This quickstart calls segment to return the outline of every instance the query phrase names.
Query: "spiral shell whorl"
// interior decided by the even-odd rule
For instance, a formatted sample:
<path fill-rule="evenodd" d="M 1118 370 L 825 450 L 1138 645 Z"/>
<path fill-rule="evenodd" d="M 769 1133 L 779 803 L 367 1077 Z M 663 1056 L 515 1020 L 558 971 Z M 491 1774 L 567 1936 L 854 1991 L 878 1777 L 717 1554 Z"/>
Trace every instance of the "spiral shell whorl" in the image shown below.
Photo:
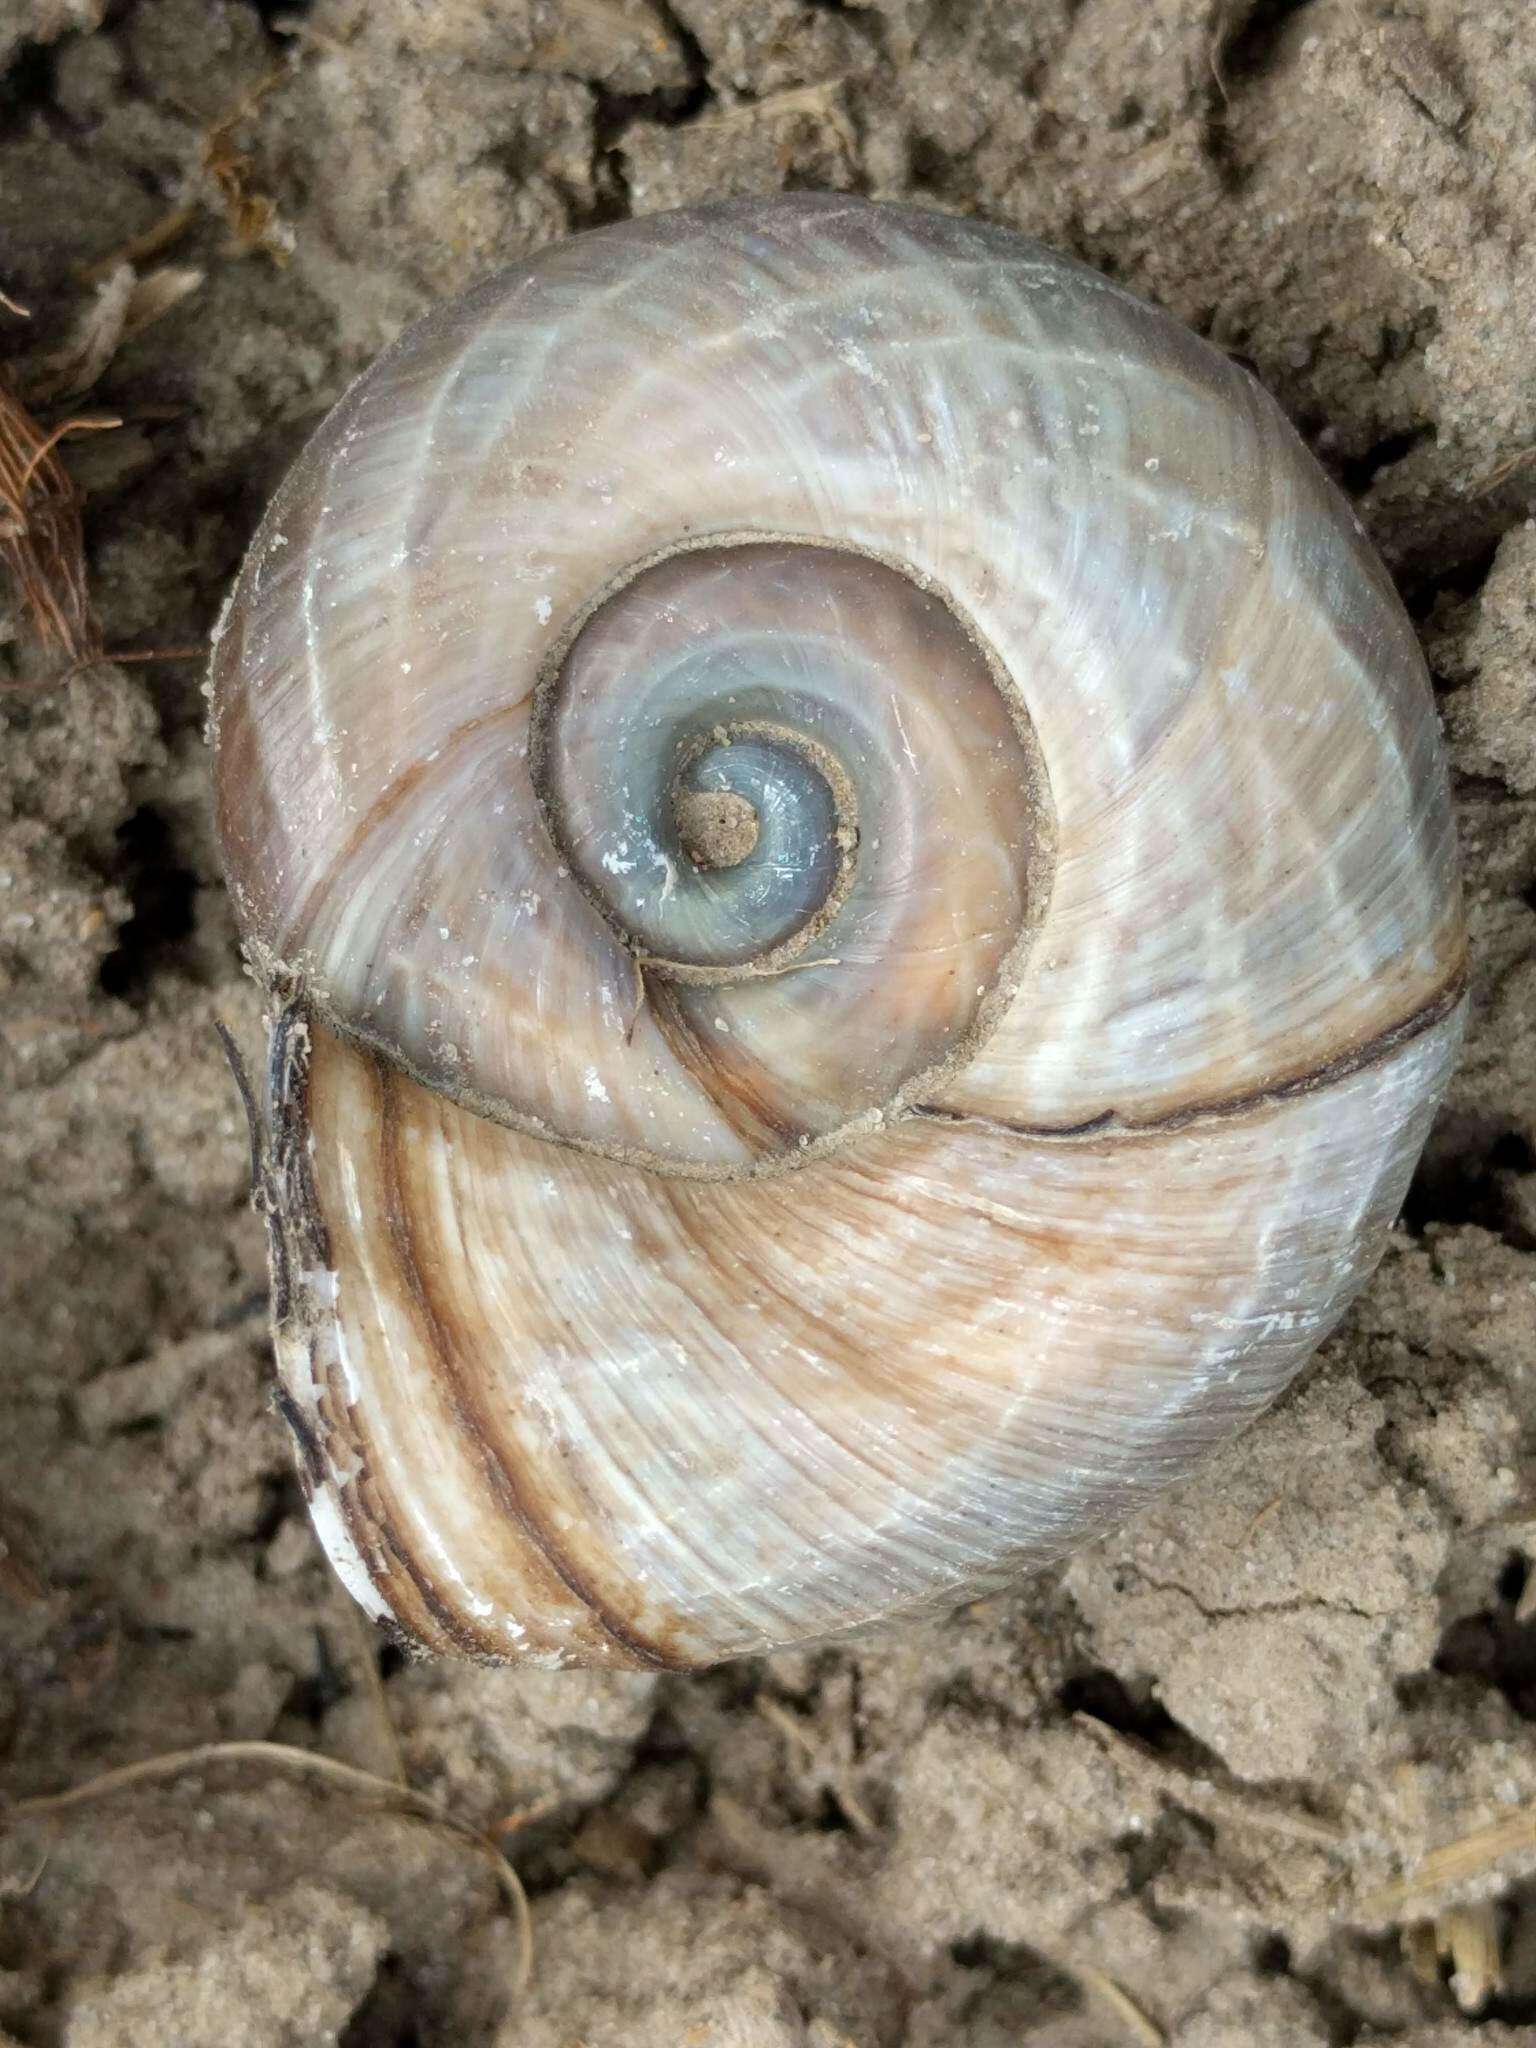
<path fill-rule="evenodd" d="M 285 482 L 251 552 L 214 661 L 220 833 L 246 940 L 284 991 L 271 1089 L 282 1377 L 323 1533 L 360 1597 L 427 1643 L 493 1656 L 692 1662 L 845 1630 L 994 1584 L 1103 1527 L 1272 1397 L 1341 1312 L 1379 1253 L 1455 1050 L 1464 947 L 1449 802 L 1425 671 L 1409 624 L 1344 504 L 1244 372 L 1107 281 L 999 229 L 837 198 L 804 196 L 632 221 L 544 251 L 413 329 L 345 398 Z"/>
<path fill-rule="evenodd" d="M 944 602 L 892 567 L 857 553 L 789 541 L 715 542 L 645 567 L 583 622 L 535 706 L 531 772 L 554 843 L 640 967 L 639 994 L 662 1038 L 709 1092 L 734 1137 L 762 1155 L 799 1151 L 871 1114 L 890 1115 L 966 1060 L 1011 993 L 1048 892 L 1053 819 L 1032 734 L 1009 682 Z M 686 847 L 678 808 L 712 788 L 746 807 L 755 841 L 738 861 L 701 866 Z M 623 1087 L 624 1073 L 599 1070 L 604 1089 Z"/>

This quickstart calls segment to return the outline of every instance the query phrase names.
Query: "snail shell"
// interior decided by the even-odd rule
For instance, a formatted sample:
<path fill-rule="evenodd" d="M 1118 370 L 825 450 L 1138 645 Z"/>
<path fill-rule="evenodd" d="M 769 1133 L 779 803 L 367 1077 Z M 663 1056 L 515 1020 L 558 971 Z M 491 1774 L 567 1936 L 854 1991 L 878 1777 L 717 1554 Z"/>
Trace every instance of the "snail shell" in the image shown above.
<path fill-rule="evenodd" d="M 991 1589 L 1120 1519 L 1269 1402 L 1340 1316 L 1382 1249 L 1456 1048 L 1465 947 L 1445 776 L 1427 678 L 1409 624 L 1350 512 L 1246 373 L 1108 281 L 1003 230 L 837 196 L 713 205 L 594 231 L 530 258 L 410 330 L 339 404 L 285 481 L 247 560 L 216 649 L 212 695 L 221 842 L 249 953 L 275 995 L 262 1192 L 272 1217 L 279 1380 L 321 1537 L 358 1601 L 431 1650 L 615 1665 L 692 1665 L 859 1628 Z"/>

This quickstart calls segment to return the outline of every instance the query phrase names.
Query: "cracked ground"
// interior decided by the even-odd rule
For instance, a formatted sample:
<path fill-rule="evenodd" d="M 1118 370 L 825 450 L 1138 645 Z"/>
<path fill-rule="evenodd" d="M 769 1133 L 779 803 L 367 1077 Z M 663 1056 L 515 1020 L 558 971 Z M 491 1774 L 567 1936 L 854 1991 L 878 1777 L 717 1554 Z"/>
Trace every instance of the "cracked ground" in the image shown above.
<path fill-rule="evenodd" d="M 1536 379 L 1536 45 L 1527 0 L 322 0 L 8 0 L 0 10 L 0 291 L 0 348 L 16 389 L 59 388 L 47 411 L 121 421 L 68 443 L 102 645 L 134 652 L 202 646 L 262 506 L 308 429 L 403 323 L 507 257 L 587 225 L 725 194 L 826 187 L 980 213 L 1073 252 L 1161 304 L 1253 368 L 1354 502 L 1424 638 L 1452 751 L 1474 946 L 1469 1045 L 1384 1264 L 1311 1373 L 1251 1435 L 1122 1535 L 1024 1590 L 877 1646 L 784 1655 L 702 1677 L 545 1675 L 409 1665 L 367 1635 L 313 1545 L 268 1384 L 263 1237 L 247 1206 L 247 1132 L 213 1026 L 258 1040 L 211 838 L 199 660 L 100 663 L 63 675 L 10 582 L 0 589 L 0 1207 L 0 1785 L 20 1800 L 203 1743 L 284 1743 L 411 1786 L 508 1849 L 533 1905 L 534 1980 L 518 1994 L 519 1930 L 483 1845 L 350 1781 L 295 1772 L 260 1751 L 138 1780 L 83 1804 L 0 1820 L 0 2042 L 79 2048 L 151 2042 L 242 2048 L 675 2048 L 686 2041 L 786 2048 L 1269 2048 L 1499 2048 L 1536 2037 Z"/>

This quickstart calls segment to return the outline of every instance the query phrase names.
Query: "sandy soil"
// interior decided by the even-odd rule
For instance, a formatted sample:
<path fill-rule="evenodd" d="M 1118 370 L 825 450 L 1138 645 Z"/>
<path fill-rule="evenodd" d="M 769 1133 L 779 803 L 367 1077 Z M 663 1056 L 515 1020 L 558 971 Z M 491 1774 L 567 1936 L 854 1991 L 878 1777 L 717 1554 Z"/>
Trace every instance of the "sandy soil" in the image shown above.
<path fill-rule="evenodd" d="M 105 645 L 167 648 L 203 640 L 263 501 L 306 429 L 404 320 L 514 253 L 586 224 L 722 193 L 827 185 L 980 212 L 1080 252 L 1251 363 L 1355 499 L 1424 631 L 1455 756 L 1477 959 L 1468 1055 L 1378 1280 L 1301 1389 L 1198 1484 L 1057 1577 L 896 1642 L 674 1680 L 411 1668 L 369 1639 L 316 1553 L 268 1393 L 261 1230 L 246 1208 L 247 1141 L 212 1023 L 258 1042 L 210 835 L 199 663 L 98 664 L 61 681 L 12 586 L 0 591 L 0 909 L 4 1098 L 0 1105 L 0 1775 L 18 1801 L 188 1745 L 262 1739 L 407 1779 L 471 1829 L 499 1826 L 533 1902 L 535 1979 L 517 1993 L 518 1930 L 484 1847 L 375 1790 L 257 1752 L 0 1820 L 0 2041 L 26 2044 L 518 2048 L 876 2048 L 1511 2044 L 1536 2030 L 1536 744 L 1536 29 L 1527 0 L 315 0 L 5 0 L 0 7 L 0 287 L 35 317 L 0 316 L 0 352 L 45 419 L 111 413 L 125 424 L 70 444 Z M 168 218 L 178 233 L 138 269 L 201 272 L 190 287 L 81 276 Z"/>

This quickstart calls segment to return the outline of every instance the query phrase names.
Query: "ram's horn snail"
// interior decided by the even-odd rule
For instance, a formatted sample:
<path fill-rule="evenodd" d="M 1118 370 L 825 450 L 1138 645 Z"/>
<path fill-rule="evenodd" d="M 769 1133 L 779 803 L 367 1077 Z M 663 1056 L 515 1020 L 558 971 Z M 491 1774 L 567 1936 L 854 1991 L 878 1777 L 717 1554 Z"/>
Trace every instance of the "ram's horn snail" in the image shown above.
<path fill-rule="evenodd" d="M 495 1659 L 689 1665 L 842 1633 L 988 1590 L 1120 1519 L 1267 1403 L 1334 1324 L 1380 1254 L 1457 1044 L 1465 950 L 1446 780 L 1424 667 L 1408 622 L 1349 511 L 1251 378 L 1170 320 L 1088 270 L 997 228 L 833 196 L 799 196 L 642 218 L 548 248 L 416 326 L 348 393 L 288 476 L 252 547 L 215 652 L 212 706 L 222 844 L 249 953 L 274 995 L 266 1138 L 280 1380 L 321 1536 L 359 1602 L 425 1646 Z"/>

